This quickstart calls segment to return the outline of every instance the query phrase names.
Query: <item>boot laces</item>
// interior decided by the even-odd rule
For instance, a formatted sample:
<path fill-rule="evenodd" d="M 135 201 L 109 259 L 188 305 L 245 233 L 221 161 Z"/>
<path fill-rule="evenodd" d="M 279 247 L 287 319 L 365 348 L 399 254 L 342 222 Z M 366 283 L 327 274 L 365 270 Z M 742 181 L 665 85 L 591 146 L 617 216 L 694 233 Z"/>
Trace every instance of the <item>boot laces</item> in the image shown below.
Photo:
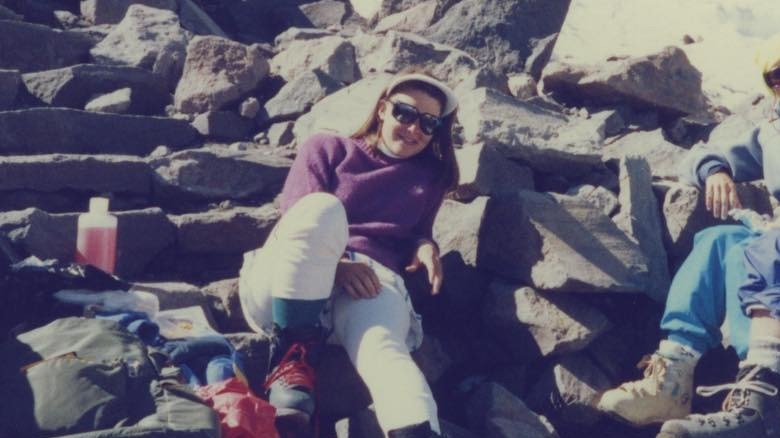
<path fill-rule="evenodd" d="M 666 376 L 668 364 L 666 360 L 659 355 L 655 354 L 649 355 L 649 354 L 642 357 L 636 367 L 641 370 L 644 369 L 643 374 L 644 378 L 640 380 L 623 383 L 620 387 L 625 390 L 631 392 L 647 392 L 648 383 L 651 383 L 651 388 L 660 388 Z"/>
<path fill-rule="evenodd" d="M 760 371 L 760 367 L 756 367 L 735 383 L 733 383 L 697 388 L 697 393 L 704 397 L 709 397 L 726 390 L 730 391 L 724 400 L 722 407 L 723 412 L 730 412 L 738 410 L 748 403 L 752 392 L 760 393 L 772 397 L 778 395 L 778 388 L 771 384 L 760 380 L 754 380 L 755 375 Z"/>
<path fill-rule="evenodd" d="M 314 389 L 315 375 L 315 370 L 306 362 L 307 351 L 306 347 L 303 343 L 297 342 L 290 347 L 277 366 L 268 376 L 263 386 L 267 391 L 274 382 L 280 381 L 287 386 L 300 386 L 310 390 Z"/>

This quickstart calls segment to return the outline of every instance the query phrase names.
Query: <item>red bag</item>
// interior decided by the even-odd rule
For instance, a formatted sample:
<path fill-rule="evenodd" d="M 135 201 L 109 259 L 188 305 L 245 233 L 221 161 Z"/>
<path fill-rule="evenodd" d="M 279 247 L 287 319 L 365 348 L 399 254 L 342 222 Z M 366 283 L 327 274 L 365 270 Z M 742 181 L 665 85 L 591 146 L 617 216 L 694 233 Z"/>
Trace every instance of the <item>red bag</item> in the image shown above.
<path fill-rule="evenodd" d="M 221 434 L 223 438 L 280 438 L 274 424 L 276 411 L 274 407 L 264 400 L 259 398 L 242 382 L 235 377 L 224 381 L 200 387 L 196 391 L 201 398 L 219 414 L 221 427 Z"/>

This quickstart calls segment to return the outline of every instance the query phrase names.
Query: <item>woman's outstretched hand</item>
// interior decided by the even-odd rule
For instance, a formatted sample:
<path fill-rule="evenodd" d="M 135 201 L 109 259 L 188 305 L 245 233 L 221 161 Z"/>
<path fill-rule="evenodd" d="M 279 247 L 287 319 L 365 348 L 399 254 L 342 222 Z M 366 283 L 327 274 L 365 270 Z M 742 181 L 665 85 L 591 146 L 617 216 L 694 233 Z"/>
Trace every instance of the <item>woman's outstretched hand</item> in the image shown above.
<path fill-rule="evenodd" d="M 381 286 L 378 277 L 371 267 L 365 263 L 343 259 L 338 262 L 335 277 L 335 285 L 343 288 L 351 297 L 356 299 L 373 298 L 380 292 Z"/>
<path fill-rule="evenodd" d="M 741 208 L 741 203 L 738 197 L 736 186 L 732 178 L 728 172 L 722 171 L 713 174 L 708 177 L 705 182 L 705 205 L 707 210 L 712 212 L 714 217 L 722 219 L 726 219 L 729 210 L 733 208 Z"/>
<path fill-rule="evenodd" d="M 440 259 L 436 245 L 429 241 L 422 241 L 416 251 L 411 263 L 404 269 L 408 272 L 414 272 L 418 270 L 420 266 L 425 266 L 428 274 L 428 280 L 432 287 L 431 292 L 434 296 L 439 293 L 443 279 L 443 271 Z"/>

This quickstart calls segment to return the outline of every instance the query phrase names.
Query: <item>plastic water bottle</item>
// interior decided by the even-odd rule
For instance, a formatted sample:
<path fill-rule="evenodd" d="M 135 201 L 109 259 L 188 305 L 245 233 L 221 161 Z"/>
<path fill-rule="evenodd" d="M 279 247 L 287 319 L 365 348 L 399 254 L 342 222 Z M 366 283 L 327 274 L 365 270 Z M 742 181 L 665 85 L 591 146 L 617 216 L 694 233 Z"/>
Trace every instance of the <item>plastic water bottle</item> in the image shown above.
<path fill-rule="evenodd" d="M 108 198 L 95 197 L 90 199 L 88 212 L 80 215 L 78 219 L 77 247 L 75 258 L 76 263 L 93 265 L 108 273 L 114 273 L 116 261 L 117 218 L 108 212 Z"/>

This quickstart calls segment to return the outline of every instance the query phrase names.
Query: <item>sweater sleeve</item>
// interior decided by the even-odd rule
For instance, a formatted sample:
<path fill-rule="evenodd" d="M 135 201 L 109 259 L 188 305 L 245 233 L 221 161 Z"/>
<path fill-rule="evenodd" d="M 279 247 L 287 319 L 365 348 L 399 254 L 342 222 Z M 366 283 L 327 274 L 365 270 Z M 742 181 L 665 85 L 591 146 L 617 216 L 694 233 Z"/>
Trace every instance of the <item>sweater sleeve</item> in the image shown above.
<path fill-rule="evenodd" d="M 714 148 L 703 146 L 693 147 L 684 161 L 683 159 L 680 175 L 682 179 L 700 188 L 704 186 L 707 177 L 720 170 L 727 170 L 736 182 L 754 181 L 763 177 L 762 158 L 762 146 L 758 140 L 760 127 L 753 128 L 744 142 L 728 145 L 724 145 Z"/>
<path fill-rule="evenodd" d="M 299 147 L 297 155 L 291 167 L 284 184 L 281 195 L 280 205 L 282 213 L 286 212 L 297 200 L 308 194 L 316 192 L 331 192 L 333 172 L 339 148 L 339 139 L 334 136 L 322 134 L 313 136 L 307 140 Z"/>
<path fill-rule="evenodd" d="M 438 243 L 433 238 L 433 227 L 435 219 L 444 199 L 445 190 L 441 187 L 437 187 L 435 194 L 431 196 L 431 200 L 429 206 L 421 217 L 420 221 L 416 226 L 414 230 L 418 243 L 418 245 L 420 240 L 427 240 L 433 243 L 438 250 Z"/>

